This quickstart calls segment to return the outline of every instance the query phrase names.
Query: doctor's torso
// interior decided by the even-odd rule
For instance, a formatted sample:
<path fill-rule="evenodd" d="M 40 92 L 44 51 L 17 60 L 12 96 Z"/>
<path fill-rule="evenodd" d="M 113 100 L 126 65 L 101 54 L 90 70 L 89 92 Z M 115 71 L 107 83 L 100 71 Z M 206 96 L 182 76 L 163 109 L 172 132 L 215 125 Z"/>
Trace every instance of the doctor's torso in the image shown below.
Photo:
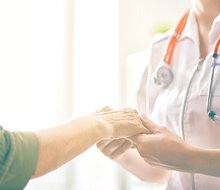
<path fill-rule="evenodd" d="M 207 57 L 203 59 L 200 59 L 199 39 L 198 34 L 197 24 L 194 16 L 190 13 L 189 17 L 184 30 L 175 48 L 170 66 L 173 74 L 173 80 L 168 87 L 164 88 L 159 87 L 152 79 L 152 76 L 156 69 L 161 63 L 169 38 L 172 33 L 172 31 L 159 38 L 154 41 L 150 49 L 150 56 L 144 72 L 138 93 L 138 103 L 154 122 L 168 127 L 184 139 L 188 143 L 196 146 L 215 149 L 216 148 L 220 149 L 220 124 L 213 121 L 207 116 L 207 100 L 212 57 L 213 50 L 215 43 L 220 36 L 220 15 L 216 18 L 210 31 L 209 52 Z M 186 190 L 191 189 L 220 189 L 220 178 L 196 174 L 186 174 L 177 172 L 173 172 L 169 181 L 168 189 L 182 189 Z M 213 86 L 212 101 L 212 109 L 220 116 L 220 66 L 217 66 L 215 70 L 215 74 Z"/>

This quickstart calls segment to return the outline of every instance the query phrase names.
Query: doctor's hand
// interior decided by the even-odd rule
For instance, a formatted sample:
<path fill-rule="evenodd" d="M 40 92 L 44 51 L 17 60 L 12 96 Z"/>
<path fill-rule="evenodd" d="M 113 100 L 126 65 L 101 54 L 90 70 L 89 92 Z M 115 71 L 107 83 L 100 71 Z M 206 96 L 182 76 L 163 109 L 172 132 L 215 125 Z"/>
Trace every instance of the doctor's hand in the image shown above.
<path fill-rule="evenodd" d="M 140 117 L 135 109 L 127 108 L 122 109 L 118 110 L 112 110 L 112 109 L 108 107 L 106 107 L 90 115 L 93 117 L 98 121 L 100 122 L 100 129 L 103 130 L 104 128 L 106 134 L 103 138 L 103 139 L 112 138 L 120 138 L 127 137 L 142 133 L 147 133 L 148 129 L 144 126 L 140 118 Z"/>
<path fill-rule="evenodd" d="M 147 119 L 142 117 L 142 121 L 145 127 L 148 128 L 151 134 L 142 134 L 136 135 L 130 138 L 129 138 L 145 161 L 151 165 L 156 166 L 162 167 L 166 169 L 182 171 L 193 172 L 192 159 L 194 159 L 192 152 L 192 147 L 184 142 L 181 138 L 164 127 L 159 126 Z"/>
<path fill-rule="evenodd" d="M 120 138 L 122 139 L 108 140 L 103 140 L 98 143 L 97 144 L 97 149 L 98 147 L 103 154 L 111 159 L 116 160 L 120 158 L 126 150 L 130 149 L 132 147 L 132 143 L 127 140 L 128 139 Z"/>

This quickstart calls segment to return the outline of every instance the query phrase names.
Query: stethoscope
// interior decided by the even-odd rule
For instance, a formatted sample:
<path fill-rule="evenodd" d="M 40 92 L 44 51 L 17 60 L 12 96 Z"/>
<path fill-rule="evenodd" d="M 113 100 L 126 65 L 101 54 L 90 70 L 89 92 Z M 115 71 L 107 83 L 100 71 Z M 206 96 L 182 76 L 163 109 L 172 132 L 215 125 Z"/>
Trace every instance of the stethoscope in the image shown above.
<path fill-rule="evenodd" d="M 170 66 L 172 57 L 176 44 L 180 38 L 181 34 L 185 27 L 189 14 L 190 11 L 187 11 L 183 17 L 181 19 L 175 29 L 173 34 L 172 35 L 169 40 L 168 45 L 165 51 L 165 54 L 163 58 L 163 63 L 158 66 L 152 76 L 154 83 L 163 88 L 167 88 L 172 81 L 174 76 L 172 71 L 171 70 Z M 212 110 L 211 106 L 212 98 L 212 90 L 214 75 L 215 67 L 220 64 L 220 62 L 218 62 L 220 57 L 220 53 L 218 53 L 220 49 L 220 38 L 219 38 L 216 43 L 214 48 L 214 52 L 212 56 L 212 61 L 211 68 L 212 66 L 209 84 L 208 94 L 207 103 L 207 111 L 208 115 L 212 120 L 216 121 L 220 121 L 220 116 L 216 115 L 216 113 Z"/>

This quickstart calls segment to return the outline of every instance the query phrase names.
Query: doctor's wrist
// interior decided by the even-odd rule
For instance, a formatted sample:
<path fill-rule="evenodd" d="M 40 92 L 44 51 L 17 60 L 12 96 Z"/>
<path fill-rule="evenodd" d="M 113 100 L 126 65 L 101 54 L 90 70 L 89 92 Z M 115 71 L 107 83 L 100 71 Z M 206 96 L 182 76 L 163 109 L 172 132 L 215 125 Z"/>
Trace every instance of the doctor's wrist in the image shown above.
<path fill-rule="evenodd" d="M 191 168 L 189 172 L 194 173 L 206 173 L 205 171 L 212 165 L 210 157 L 211 155 L 211 150 L 206 149 L 198 147 L 193 146 L 189 146 L 188 151 L 189 149 L 189 159 L 191 166 Z"/>
<path fill-rule="evenodd" d="M 194 147 L 194 151 L 193 168 L 194 172 L 192 173 L 199 173 L 209 175 L 216 176 L 220 177 L 220 173 L 218 164 L 220 159 L 220 150 L 218 149 L 210 149 L 204 148 Z"/>
<path fill-rule="evenodd" d="M 185 162 L 189 162 L 185 165 L 187 165 L 187 171 L 184 172 L 196 173 L 198 172 L 198 168 L 202 167 L 200 166 L 201 164 L 197 161 L 201 160 L 199 158 L 199 151 L 200 151 L 198 147 L 195 147 L 189 144 L 186 144 L 186 150 L 185 148 L 186 152 L 186 155 Z"/>
<path fill-rule="evenodd" d="M 180 155 L 179 162 L 176 166 L 175 170 L 181 171 L 183 172 L 194 173 L 198 173 L 198 171 L 201 167 L 200 159 L 200 149 L 197 147 L 191 145 L 187 143 L 183 142 L 182 144 L 181 142 L 181 148 L 178 150 L 181 152 L 177 153 Z M 169 168 L 167 169 L 171 169 L 173 168 Z"/>

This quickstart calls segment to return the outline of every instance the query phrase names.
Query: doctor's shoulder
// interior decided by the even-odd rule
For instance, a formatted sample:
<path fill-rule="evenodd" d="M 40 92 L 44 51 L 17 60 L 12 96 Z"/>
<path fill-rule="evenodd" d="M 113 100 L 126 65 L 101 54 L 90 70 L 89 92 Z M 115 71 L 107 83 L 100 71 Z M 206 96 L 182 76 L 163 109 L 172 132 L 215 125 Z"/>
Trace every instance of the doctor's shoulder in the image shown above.
<path fill-rule="evenodd" d="M 154 45 L 155 43 L 155 45 L 159 43 L 161 43 L 165 41 L 172 35 L 173 31 L 173 29 L 169 30 L 167 32 L 163 33 L 157 33 L 153 35 L 153 40 L 152 41 Z"/>
<path fill-rule="evenodd" d="M 166 48 L 168 41 L 173 32 L 173 29 L 170 30 L 164 33 L 158 33 L 153 36 L 151 43 L 149 48 L 151 53 L 150 65 L 152 65 L 154 67 L 158 66 L 157 65 L 161 60 L 163 56 L 165 48 Z"/>

